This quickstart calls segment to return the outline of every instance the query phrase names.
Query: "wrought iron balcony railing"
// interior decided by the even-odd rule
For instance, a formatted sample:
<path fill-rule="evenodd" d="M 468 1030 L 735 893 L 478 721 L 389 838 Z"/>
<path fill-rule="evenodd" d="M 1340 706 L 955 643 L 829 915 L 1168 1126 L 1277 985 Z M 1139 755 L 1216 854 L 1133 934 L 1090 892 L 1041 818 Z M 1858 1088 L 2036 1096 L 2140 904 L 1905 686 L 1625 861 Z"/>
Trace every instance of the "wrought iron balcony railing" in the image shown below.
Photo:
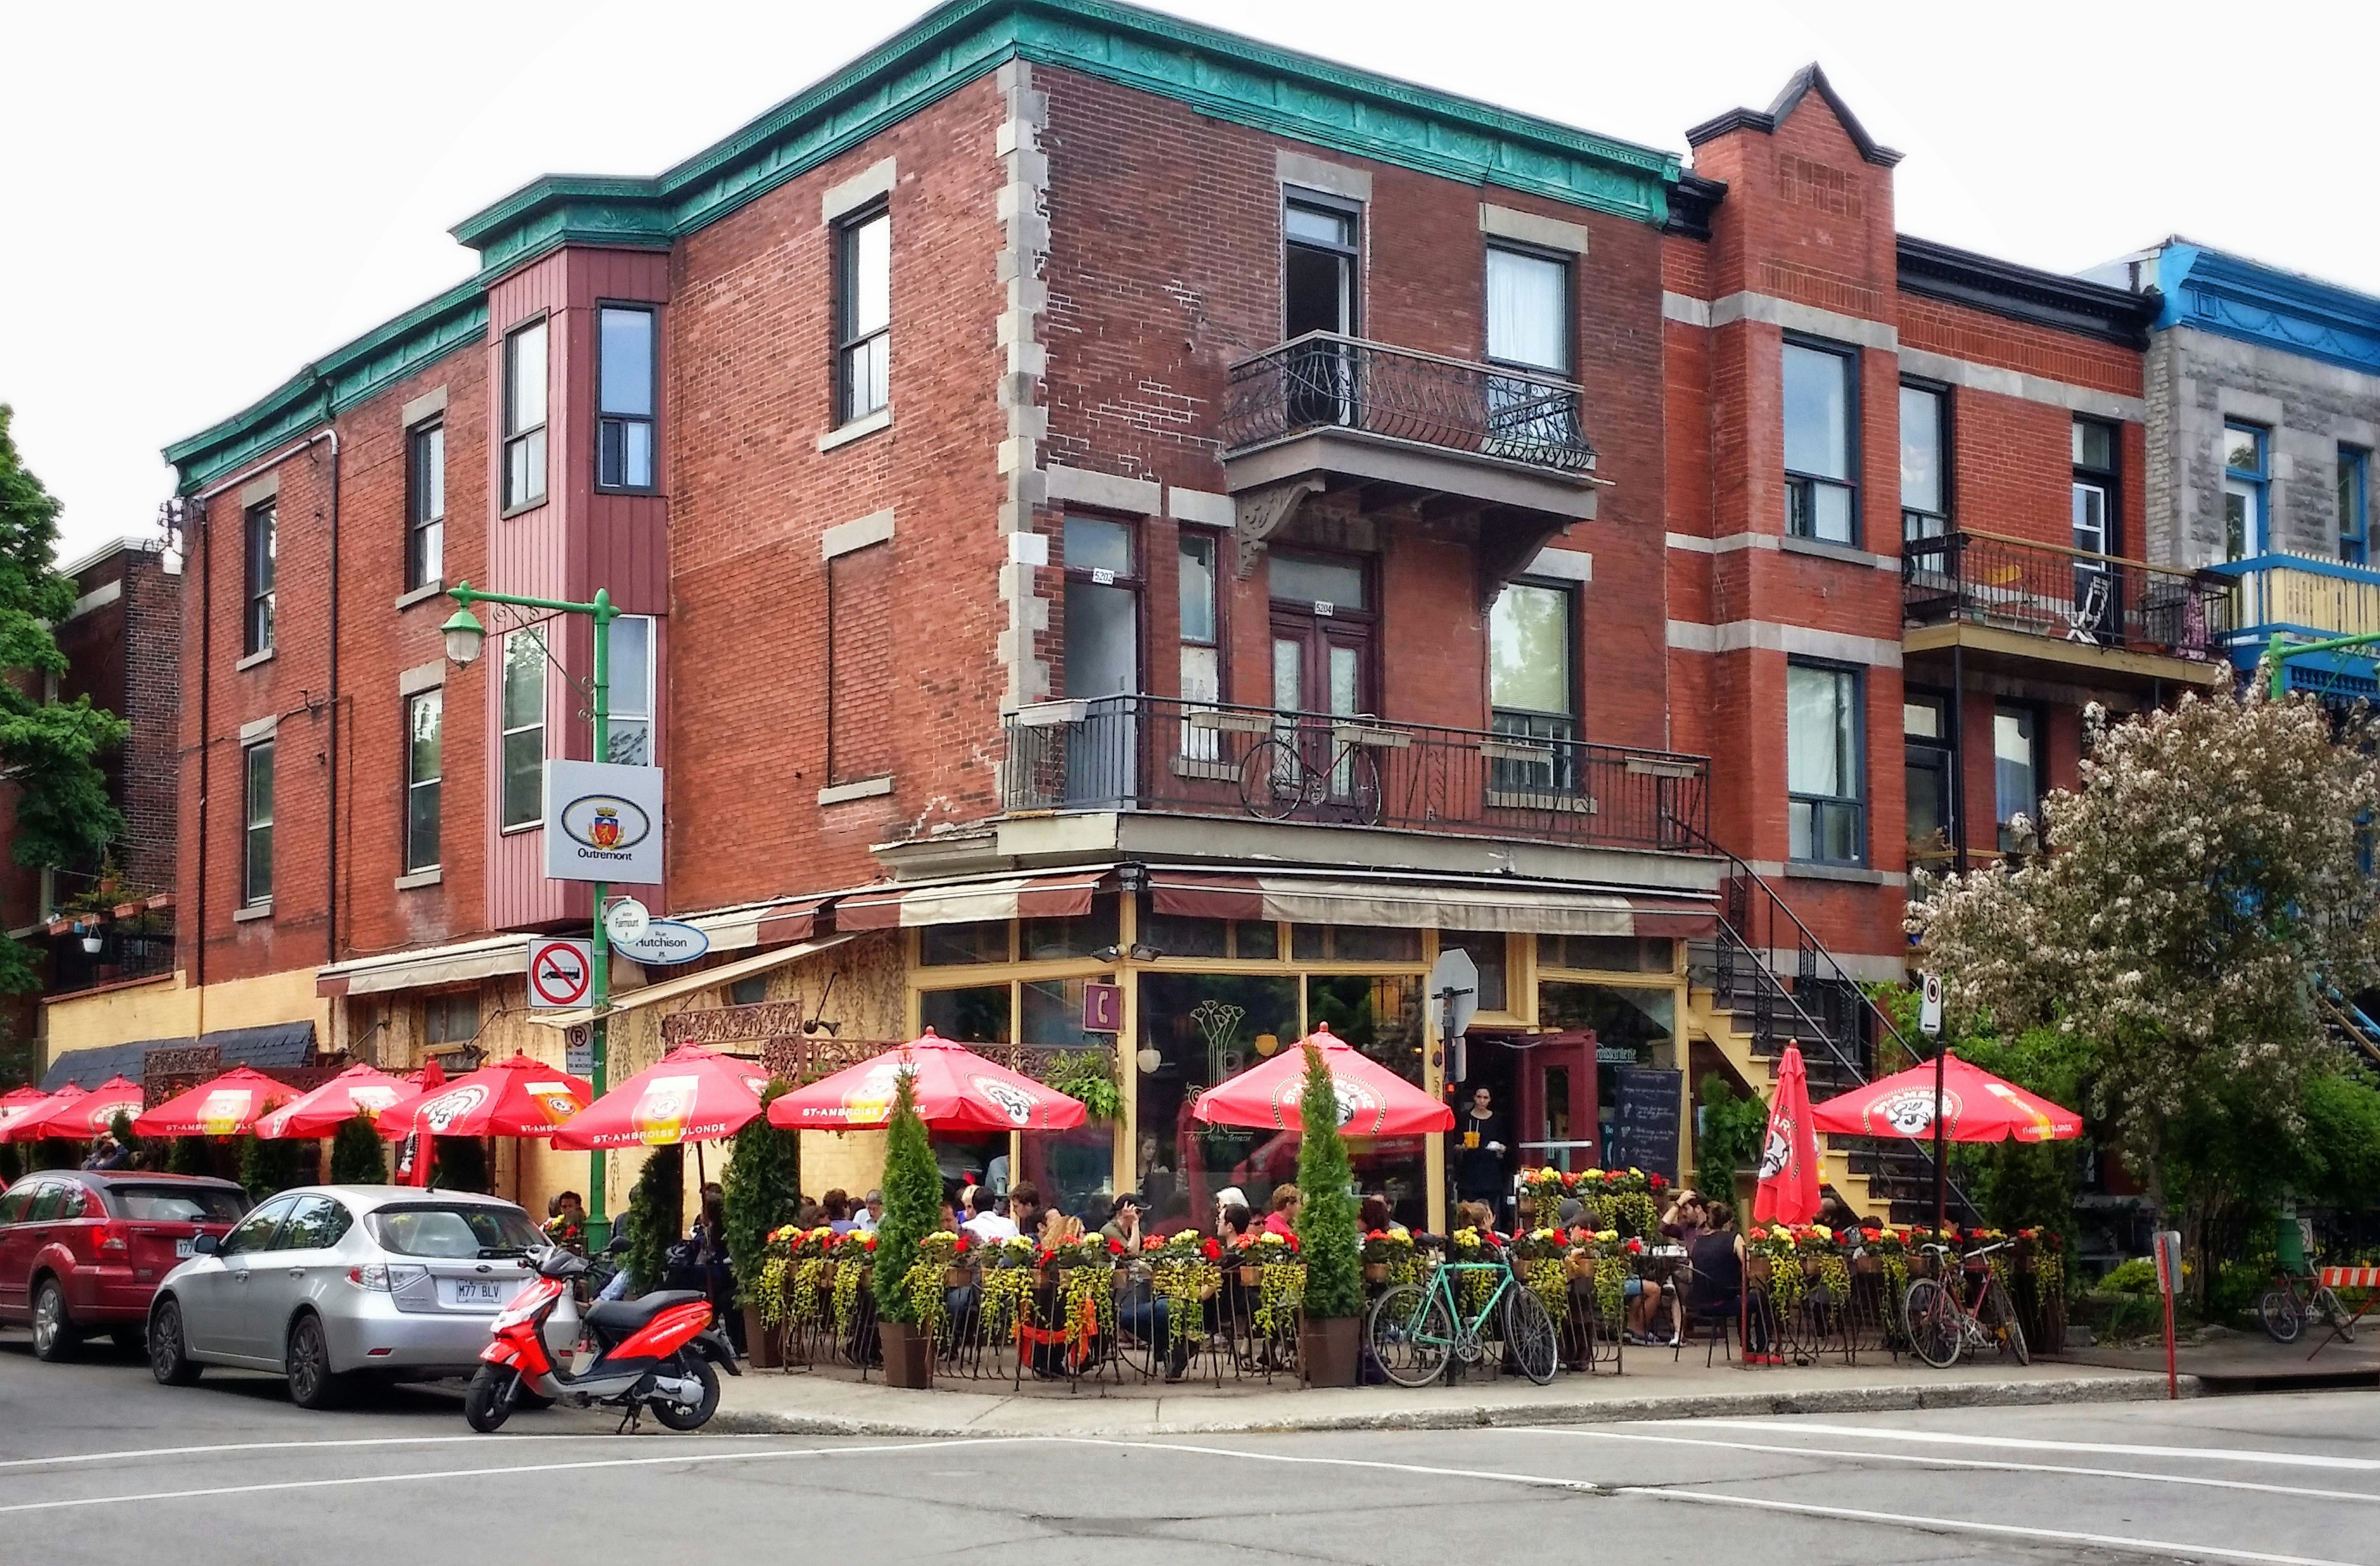
<path fill-rule="evenodd" d="M 1581 476 L 1593 472 L 1597 458 L 1582 428 L 1583 387 L 1534 370 L 1475 364 L 1328 333 L 1311 333 L 1233 364 L 1221 432 L 1227 454 L 1317 429 L 1339 428 Z"/>
<path fill-rule="evenodd" d="M 1708 761 L 1704 758 L 1602 745 L 1537 733 L 1481 732 L 1334 715 L 1192 702 L 1142 696 L 1045 703 L 1015 713 L 1008 722 L 1004 807 L 1010 814 L 1062 809 L 1136 810 L 1375 827 L 1591 845 L 1686 851 L 1707 824 Z"/>
<path fill-rule="evenodd" d="M 2216 656 L 2231 622 L 2229 585 L 2205 574 L 2161 567 L 2132 560 L 1971 530 L 1905 540 L 1901 547 L 1904 618 L 1918 625 L 1957 621 L 2084 646 L 2163 653 L 2195 661 Z"/>
<path fill-rule="evenodd" d="M 176 955 L 176 937 L 172 929 L 128 929 L 115 923 L 93 924 L 101 949 L 95 953 L 85 952 L 83 936 L 67 932 L 50 941 L 52 971 L 48 992 L 56 996 L 131 980 L 153 977 L 172 972 Z"/>

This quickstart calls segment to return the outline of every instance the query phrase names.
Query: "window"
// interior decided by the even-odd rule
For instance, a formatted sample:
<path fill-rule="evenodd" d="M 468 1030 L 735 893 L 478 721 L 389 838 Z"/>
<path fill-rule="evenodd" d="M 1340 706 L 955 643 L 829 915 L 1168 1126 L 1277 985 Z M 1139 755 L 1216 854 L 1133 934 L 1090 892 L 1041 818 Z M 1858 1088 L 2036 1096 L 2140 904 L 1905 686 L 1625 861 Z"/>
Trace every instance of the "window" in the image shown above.
<path fill-rule="evenodd" d="M 243 752 L 245 776 L 242 879 L 242 902 L 245 906 L 269 903 L 273 893 L 273 829 L 274 807 L 274 742 L 268 740 L 247 747 Z"/>
<path fill-rule="evenodd" d="M 443 421 L 431 421 L 407 431 L 407 525 L 405 586 L 408 592 L 443 580 L 443 552 L 445 455 Z"/>
<path fill-rule="evenodd" d="M 353 1225 L 353 1216 L 341 1203 L 325 1196 L 310 1196 L 301 1198 L 290 1217 L 276 1249 L 292 1250 L 323 1249 L 335 1245 Z"/>
<path fill-rule="evenodd" d="M 2115 504 L 2117 445 L 2115 427 L 2094 419 L 2078 419 L 2072 423 L 2072 547 L 2091 556 L 2120 554 Z M 2120 632 L 2122 611 L 2117 601 L 2122 578 L 2101 562 L 2078 560 L 2075 564 L 2073 625 L 2076 630 L 2095 638 L 2115 640 Z"/>
<path fill-rule="evenodd" d="M 275 621 L 275 582 L 277 561 L 277 502 L 268 501 L 246 511 L 244 521 L 244 598 L 243 654 L 250 657 L 270 651 L 273 646 Z"/>
<path fill-rule="evenodd" d="M 2369 502 L 2368 488 L 2369 453 L 2343 445 L 2339 448 L 2337 470 L 2337 495 L 2339 541 L 2338 555 L 2342 561 L 2362 565 L 2369 563 Z"/>
<path fill-rule="evenodd" d="M 223 1237 L 218 1254 L 225 1256 L 271 1250 L 275 1233 L 295 1208 L 298 1198 L 291 1196 L 273 1200 L 256 1209 Z"/>
<path fill-rule="evenodd" d="M 1136 740 L 1135 695 L 1140 690 L 1140 585 L 1134 528 L 1119 522 L 1069 516 L 1063 523 L 1064 606 L 1062 674 L 1066 697 L 1090 700 L 1086 723 L 1067 747 L 1067 798 L 1070 803 L 1120 802 L 1135 797 Z"/>
<path fill-rule="evenodd" d="M 1316 333 L 1352 338 L 1358 331 L 1358 248 L 1360 207 L 1317 193 L 1299 192 L 1289 198 L 1283 207 L 1284 265 L 1283 340 L 1293 342 Z M 1293 427 L 1350 424 L 1356 419 L 1355 362 L 1349 348 L 1340 342 L 1318 340 L 1294 350 L 1288 360 L 1288 419 Z"/>
<path fill-rule="evenodd" d="M 1523 742 L 1493 762 L 1489 787 L 1499 793 L 1575 789 L 1577 783 L 1573 746 L 1577 737 L 1572 649 L 1575 645 L 1575 595 L 1564 587 L 1523 581 L 1511 585 L 1498 598 L 1488 616 L 1490 687 L 1493 732 Z M 1542 758 L 1527 753 L 1542 748 Z"/>
<path fill-rule="evenodd" d="M 653 765 L 652 738 L 655 679 L 654 620 L 651 616 L 622 615 L 613 621 L 610 632 L 607 759 L 618 765 Z"/>
<path fill-rule="evenodd" d="M 1941 696 L 1907 692 L 1903 703 L 1906 820 L 1910 859 L 1913 864 L 1940 859 L 1954 854 L 1956 847 L 1952 783 L 1953 752 L 1948 698 Z"/>
<path fill-rule="evenodd" d="M 1994 715 L 1994 761 L 1996 808 L 1998 826 L 1998 847 L 2003 851 L 2032 851 L 2034 842 L 2020 843 L 2010 825 L 2021 815 L 2037 829 L 2039 802 L 2038 717 L 2032 709 L 1997 707 Z"/>
<path fill-rule="evenodd" d="M 546 322 L 541 320 L 509 334 L 504 342 L 504 509 L 509 512 L 540 503 L 546 494 L 546 439 L 548 384 Z"/>
<path fill-rule="evenodd" d="M 545 723 L 546 650 L 543 631 L 532 627 L 512 633 L 505 637 L 501 704 L 502 798 L 502 827 L 506 830 L 538 824 L 542 819 L 542 766 L 545 757 Z"/>
<path fill-rule="evenodd" d="M 728 1002 L 737 1006 L 759 1004 L 767 1001 L 768 978 L 760 974 L 733 981 L 729 987 Z"/>
<path fill-rule="evenodd" d="M 1185 704 L 1213 703 L 1221 700 L 1219 603 L 1217 586 L 1218 540 L 1215 534 L 1184 528 L 1178 536 L 1178 571 L 1181 700 Z M 1220 759 L 1220 731 L 1191 728 L 1186 722 L 1182 725 L 1181 754 L 1187 759 L 1212 762 Z"/>
<path fill-rule="evenodd" d="M 1941 537 L 1948 529 L 1948 408 L 1946 394 L 1934 388 L 1904 384 L 1900 389 L 1900 489 L 1904 540 Z"/>
<path fill-rule="evenodd" d="M 1864 856 L 1859 734 L 1859 678 L 1854 671 L 1795 662 L 1788 666 L 1789 817 L 1791 857 L 1798 860 L 1857 864 Z"/>
<path fill-rule="evenodd" d="M 1789 342 L 1783 346 L 1784 446 L 1788 485 L 1788 533 L 1842 544 L 1857 541 L 1852 438 L 1854 356 L 1848 351 Z"/>
<path fill-rule="evenodd" d="M 655 452 L 655 314 L 650 309 L 606 306 L 599 310 L 598 487 L 613 490 L 650 491 L 656 486 Z"/>
<path fill-rule="evenodd" d="M 434 868 L 441 863 L 441 816 L 443 690 L 431 689 L 408 697 L 406 705 L 407 755 L 407 801 L 405 836 L 405 870 L 409 873 Z"/>
<path fill-rule="evenodd" d="M 843 225 L 837 231 L 837 305 L 838 423 L 846 423 L 885 407 L 889 401 L 890 232 L 889 212 L 880 209 Z"/>
<path fill-rule="evenodd" d="M 433 994 L 424 1000 L 423 1041 L 430 1046 L 467 1045 L 476 1040 L 480 1030 L 479 996 L 477 989 L 463 989 Z"/>
<path fill-rule="evenodd" d="M 2267 436 L 2265 431 L 2251 426 L 2227 423 L 2221 435 L 2221 457 L 2224 469 L 2224 510 L 2226 559 L 2237 561 L 2260 553 L 2265 549 L 2267 513 Z"/>
<path fill-rule="evenodd" d="M 1490 247 L 1486 253 L 1487 356 L 1491 364 L 1513 366 L 1567 378 L 1572 367 L 1570 320 L 1570 268 L 1566 261 L 1504 247 Z M 1578 439 L 1574 395 L 1538 378 L 1488 377 L 1485 386 L 1488 429 L 1499 443 L 1574 444 Z"/>

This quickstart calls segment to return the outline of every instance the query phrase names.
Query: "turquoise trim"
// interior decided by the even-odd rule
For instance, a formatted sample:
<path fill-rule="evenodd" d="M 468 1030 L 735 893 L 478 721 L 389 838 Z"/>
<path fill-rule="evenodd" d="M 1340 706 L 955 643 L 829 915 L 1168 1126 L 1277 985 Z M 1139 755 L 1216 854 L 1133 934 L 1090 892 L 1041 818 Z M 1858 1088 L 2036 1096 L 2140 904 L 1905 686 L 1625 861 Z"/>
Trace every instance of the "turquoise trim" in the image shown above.
<path fill-rule="evenodd" d="M 2261 571 L 2285 569 L 2380 586 L 2380 569 L 2348 562 L 2289 554 L 2265 554 L 2245 559 L 2216 564 L 2204 567 L 2209 573 L 2240 578 Z M 2325 637 L 2337 632 L 2319 632 Z"/>
<path fill-rule="evenodd" d="M 2156 252 L 2156 283 L 2165 297 L 2154 327 L 2189 326 L 2380 376 L 2380 298 L 2206 248 L 2177 240 Z"/>
<path fill-rule="evenodd" d="M 1018 57 L 1178 100 L 1212 117 L 1437 176 L 1535 194 L 1659 227 L 1669 217 L 1669 191 L 1682 177 L 1680 156 L 1273 46 L 1237 34 L 1106 0 L 954 0 L 694 157 L 653 177 L 545 176 L 466 219 L 450 232 L 480 255 L 475 278 L 327 356 L 240 414 L 165 450 L 187 493 L 325 418 L 319 382 L 329 381 L 333 413 L 486 332 L 485 289 L 493 279 L 567 245 L 662 249 Z"/>

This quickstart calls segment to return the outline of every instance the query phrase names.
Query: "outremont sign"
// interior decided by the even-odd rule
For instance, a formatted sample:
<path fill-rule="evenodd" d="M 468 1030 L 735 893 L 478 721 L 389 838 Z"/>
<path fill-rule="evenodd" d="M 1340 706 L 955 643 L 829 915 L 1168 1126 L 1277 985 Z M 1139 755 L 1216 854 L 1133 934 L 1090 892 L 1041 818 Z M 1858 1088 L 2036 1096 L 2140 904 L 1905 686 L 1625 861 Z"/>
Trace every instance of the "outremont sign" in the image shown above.
<path fill-rule="evenodd" d="M 544 868 L 548 879 L 626 884 L 659 884 L 662 878 L 662 834 L 663 773 L 661 768 L 570 760 L 550 760 L 545 763 Z"/>

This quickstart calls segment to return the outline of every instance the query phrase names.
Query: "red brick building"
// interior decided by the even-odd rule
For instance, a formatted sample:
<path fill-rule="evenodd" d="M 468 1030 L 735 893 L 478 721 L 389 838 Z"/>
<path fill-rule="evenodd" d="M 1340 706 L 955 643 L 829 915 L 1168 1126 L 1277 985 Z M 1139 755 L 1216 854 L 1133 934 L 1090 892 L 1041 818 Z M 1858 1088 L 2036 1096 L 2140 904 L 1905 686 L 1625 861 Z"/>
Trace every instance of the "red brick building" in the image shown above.
<path fill-rule="evenodd" d="M 191 504 L 180 880 L 187 983 L 245 1023 L 319 1016 L 333 1045 L 391 1062 L 442 1049 L 563 1050 L 564 1034 L 524 1013 L 521 932 L 583 925 L 586 893 L 540 876 L 538 763 L 589 754 L 586 622 L 501 623 L 468 668 L 441 658 L 446 587 L 615 601 L 612 759 L 666 766 L 666 880 L 644 900 L 706 930 L 713 954 L 692 970 L 618 968 L 613 1069 L 641 1066 L 671 1038 L 767 1044 L 795 1068 L 921 1026 L 1046 1056 L 1111 1042 L 1083 1029 L 1087 985 L 1121 985 L 1123 1125 L 946 1150 L 952 1173 L 1011 1155 L 1072 1206 L 1136 1183 L 1166 1211 L 1201 1213 L 1212 1187 L 1284 1179 L 1284 1144 L 1191 1122 L 1195 1092 L 1324 1023 L 1435 1091 L 1451 1079 L 1424 974 L 1458 946 L 1479 975 L 1465 1067 L 1525 1159 L 1674 1161 L 1683 1149 L 1641 1112 L 1708 1064 L 1766 1082 L 1765 1051 L 1796 1030 L 1830 1075 L 1865 1068 L 1876 1029 L 1851 981 L 1898 975 L 1910 860 L 2023 847 L 2001 824 L 2073 767 L 2082 701 L 2136 704 L 2209 674 L 2187 591 L 2119 559 L 2140 519 L 2141 301 L 1899 236 L 1892 166 L 1813 67 L 1766 113 L 1737 111 L 1690 131 L 1694 162 L 1095 0 L 958 0 L 686 163 L 650 179 L 544 178 L 459 225 L 480 273 L 171 451 Z M 1378 1142 L 1358 1162 L 1418 1222 L 1441 1210 L 1447 1148 Z M 815 1137 L 805 1184 L 867 1179 L 870 1150 Z M 1838 1158 L 1831 1175 L 1855 1202 L 1892 1196 Z M 526 1191 L 579 1166 L 506 1171 Z"/>

